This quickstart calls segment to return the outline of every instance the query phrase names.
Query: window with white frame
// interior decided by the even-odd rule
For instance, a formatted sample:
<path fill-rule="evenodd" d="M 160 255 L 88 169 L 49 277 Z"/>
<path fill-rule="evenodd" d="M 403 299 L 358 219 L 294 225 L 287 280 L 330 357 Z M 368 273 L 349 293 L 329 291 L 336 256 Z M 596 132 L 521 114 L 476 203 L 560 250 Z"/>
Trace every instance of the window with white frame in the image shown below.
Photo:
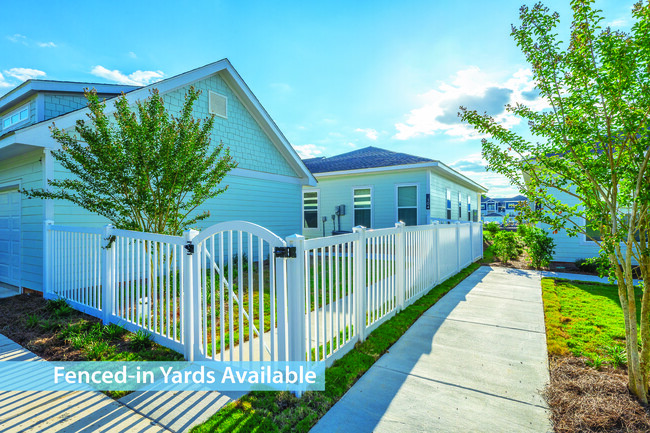
<path fill-rule="evenodd" d="M 3 118 L 2 125 L 3 129 L 6 129 L 29 119 L 29 105 L 25 105 L 27 106 L 22 107 L 15 111 L 9 114 Z"/>
<path fill-rule="evenodd" d="M 356 188 L 353 190 L 354 212 L 354 226 L 363 226 L 369 228 L 371 227 L 371 217 L 372 205 L 371 188 Z"/>
<path fill-rule="evenodd" d="M 462 193 L 460 192 L 458 192 L 458 220 L 461 220 L 462 218 Z"/>
<path fill-rule="evenodd" d="M 417 186 L 414 185 L 397 186 L 397 220 L 405 223 L 405 225 L 417 225 L 418 221 L 417 190 Z"/>
<path fill-rule="evenodd" d="M 471 197 L 469 194 L 467 197 L 467 219 L 468 221 L 472 221 L 472 210 L 471 201 Z"/>
<path fill-rule="evenodd" d="M 446 218 L 449 220 L 451 220 L 451 193 L 450 189 L 446 189 Z"/>
<path fill-rule="evenodd" d="M 303 191 L 303 222 L 304 220 L 303 228 L 318 228 L 319 216 L 319 191 Z"/>

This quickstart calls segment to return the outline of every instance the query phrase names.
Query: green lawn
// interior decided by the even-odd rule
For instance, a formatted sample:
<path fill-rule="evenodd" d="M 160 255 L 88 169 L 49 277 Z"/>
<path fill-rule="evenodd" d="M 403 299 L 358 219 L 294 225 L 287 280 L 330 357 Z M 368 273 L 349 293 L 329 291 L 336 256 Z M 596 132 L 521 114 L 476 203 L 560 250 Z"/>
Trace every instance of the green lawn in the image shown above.
<path fill-rule="evenodd" d="M 420 299 L 372 332 L 364 342 L 356 345 L 353 349 L 326 370 L 326 390 L 321 392 L 307 392 L 299 399 L 288 392 L 252 392 L 226 406 L 214 415 L 205 423 L 192 429 L 193 433 L 204 432 L 307 432 L 379 358 L 383 354 L 387 351 L 420 316 L 450 290 L 480 266 L 476 262 L 464 269 L 458 274 L 432 289 Z"/>
<path fill-rule="evenodd" d="M 569 354 L 588 357 L 593 365 L 598 366 L 604 362 L 617 366 L 625 364 L 625 331 L 624 322 L 616 285 L 590 283 L 544 278 L 542 283 L 544 306 L 546 321 L 548 351 L 550 355 L 564 356 Z M 637 287 L 637 325 L 640 319 L 640 305 L 641 289 Z"/>

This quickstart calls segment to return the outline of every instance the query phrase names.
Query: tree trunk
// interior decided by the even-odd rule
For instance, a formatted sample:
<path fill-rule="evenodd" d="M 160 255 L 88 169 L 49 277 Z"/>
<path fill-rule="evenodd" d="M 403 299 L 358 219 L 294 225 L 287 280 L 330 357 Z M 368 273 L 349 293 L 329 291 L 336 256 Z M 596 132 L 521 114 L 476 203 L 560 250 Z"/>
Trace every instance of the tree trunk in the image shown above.
<path fill-rule="evenodd" d="M 636 308 L 632 275 L 631 268 L 631 259 L 628 257 L 623 258 L 619 247 L 617 247 L 616 255 L 610 255 L 610 260 L 616 272 L 618 291 L 620 301 L 625 321 L 626 335 L 626 347 L 628 355 L 628 386 L 631 392 L 644 404 L 648 404 L 648 400 L 641 367 L 638 345 L 638 337 L 636 319 Z M 619 256 L 622 260 L 620 262 L 624 263 L 625 273 L 621 268 L 618 258 L 615 256 Z"/>

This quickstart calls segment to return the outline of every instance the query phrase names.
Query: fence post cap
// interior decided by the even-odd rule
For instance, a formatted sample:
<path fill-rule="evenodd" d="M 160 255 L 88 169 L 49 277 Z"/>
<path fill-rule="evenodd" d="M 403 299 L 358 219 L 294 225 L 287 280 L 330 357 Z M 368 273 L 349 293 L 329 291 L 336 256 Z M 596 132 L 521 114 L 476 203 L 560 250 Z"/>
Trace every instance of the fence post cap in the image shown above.
<path fill-rule="evenodd" d="M 399 221 L 395 223 L 395 227 L 400 228 L 405 226 L 405 223 L 403 221 Z"/>
<path fill-rule="evenodd" d="M 360 225 L 358 226 L 353 227 L 353 232 L 358 232 L 365 231 L 368 229 L 365 227 Z"/>
<path fill-rule="evenodd" d="M 190 229 L 183 231 L 183 235 L 186 240 L 190 240 L 199 234 L 199 231 L 193 229 Z"/>
<path fill-rule="evenodd" d="M 45 225 L 54 225 L 54 221 L 49 219 L 47 220 L 45 220 Z"/>
<path fill-rule="evenodd" d="M 433 220 L 435 221 L 431 221 L 431 224 L 435 225 L 439 225 L 441 223 L 437 220 Z"/>
<path fill-rule="evenodd" d="M 302 235 L 298 234 L 292 234 L 294 235 L 287 236 L 285 239 L 285 241 L 289 244 L 296 244 L 304 241 L 305 239 L 306 238 Z"/>

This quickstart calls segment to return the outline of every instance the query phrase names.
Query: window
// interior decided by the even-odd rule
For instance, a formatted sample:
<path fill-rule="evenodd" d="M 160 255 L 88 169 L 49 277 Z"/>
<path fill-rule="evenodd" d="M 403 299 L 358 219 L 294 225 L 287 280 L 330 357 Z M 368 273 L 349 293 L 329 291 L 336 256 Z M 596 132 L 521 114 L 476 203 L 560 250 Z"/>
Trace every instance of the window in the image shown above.
<path fill-rule="evenodd" d="M 496 208 L 496 206 L 495 202 L 491 202 L 487 204 L 487 211 L 490 212 L 495 212 Z"/>
<path fill-rule="evenodd" d="M 6 116 L 3 120 L 3 129 L 6 129 L 14 125 L 24 121 L 29 118 L 29 106 L 25 106 L 13 112 Z"/>
<path fill-rule="evenodd" d="M 405 223 L 405 225 L 417 225 L 418 221 L 417 194 L 417 185 L 410 185 L 408 186 L 397 186 L 397 220 Z"/>
<path fill-rule="evenodd" d="M 448 189 L 446 189 L 446 219 L 451 220 L 451 191 Z"/>
<path fill-rule="evenodd" d="M 473 222 L 477 222 L 478 220 L 478 212 L 475 208 L 475 210 L 473 210 L 473 219 L 472 217 Z"/>
<path fill-rule="evenodd" d="M 360 188 L 358 189 L 354 189 L 353 193 L 354 209 L 354 226 L 363 226 L 369 228 L 371 227 L 371 188 Z"/>
<path fill-rule="evenodd" d="M 319 195 L 318 191 L 304 191 L 303 194 L 303 217 L 304 223 L 303 228 L 318 228 Z"/>
<path fill-rule="evenodd" d="M 462 218 L 462 196 L 461 192 L 458 192 L 458 220 L 461 220 Z"/>
<path fill-rule="evenodd" d="M 471 197 L 469 194 L 467 197 L 467 219 L 468 221 L 472 221 L 472 216 L 471 201 Z"/>

